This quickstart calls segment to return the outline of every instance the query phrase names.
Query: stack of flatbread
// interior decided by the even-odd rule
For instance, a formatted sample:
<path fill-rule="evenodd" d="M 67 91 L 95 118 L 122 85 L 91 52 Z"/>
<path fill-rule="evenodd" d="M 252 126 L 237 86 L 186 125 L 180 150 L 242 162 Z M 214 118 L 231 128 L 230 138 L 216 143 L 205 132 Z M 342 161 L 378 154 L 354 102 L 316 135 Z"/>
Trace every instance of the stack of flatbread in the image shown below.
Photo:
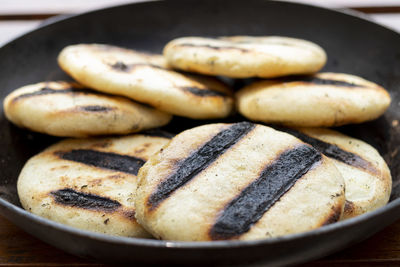
<path fill-rule="evenodd" d="M 360 123 L 378 118 L 390 106 L 390 95 L 383 87 L 351 74 L 320 72 L 328 59 L 322 47 L 308 41 L 285 37 L 232 36 L 219 38 L 185 37 L 173 40 L 166 45 L 162 56 L 104 44 L 76 44 L 63 48 L 58 57 L 59 66 L 77 82 L 45 81 L 15 89 L 3 100 L 6 117 L 16 125 L 30 130 L 52 135 L 72 138 L 57 143 L 30 159 L 21 171 L 18 182 L 18 193 L 23 207 L 33 213 L 73 227 L 112 235 L 192 241 L 262 239 L 307 231 L 377 209 L 388 202 L 392 183 L 389 168 L 376 150 L 364 142 L 327 128 L 352 123 Z M 244 117 L 241 122 L 205 124 L 173 135 L 158 128 L 168 124 L 174 115 L 197 120 L 229 118 L 236 113 Z M 235 91 L 221 79 L 255 78 L 253 82 Z"/>

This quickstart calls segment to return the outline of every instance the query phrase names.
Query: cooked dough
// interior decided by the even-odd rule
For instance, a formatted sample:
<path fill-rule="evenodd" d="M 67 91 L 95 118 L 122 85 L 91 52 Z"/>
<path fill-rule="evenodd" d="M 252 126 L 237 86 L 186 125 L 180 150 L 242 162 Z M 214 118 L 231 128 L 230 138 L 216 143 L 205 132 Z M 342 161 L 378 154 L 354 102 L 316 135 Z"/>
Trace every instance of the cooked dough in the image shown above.
<path fill-rule="evenodd" d="M 323 67 L 326 62 L 326 55 L 323 49 L 314 43 L 304 40 L 285 37 L 271 36 L 267 37 L 235 36 L 230 37 L 218 38 L 184 37 L 173 40 L 166 45 L 164 49 L 164 54 L 169 64 L 178 69 L 212 75 L 220 75 L 235 78 L 241 78 L 258 77 L 269 78 L 287 75 L 300 74 L 309 74 L 317 72 Z"/>
<path fill-rule="evenodd" d="M 7 96 L 4 101 L 4 109 L 6 117 L 12 122 L 18 126 L 39 132 L 57 136 L 80 137 L 84 137 L 96 135 L 125 134 L 136 132 L 146 129 L 153 128 L 165 125 L 171 120 L 172 116 L 168 114 L 132 101 L 126 98 L 113 96 L 104 94 L 85 88 L 78 84 L 65 82 L 43 82 L 36 84 L 25 86 L 14 91 Z"/>
<path fill-rule="evenodd" d="M 126 96 L 140 102 L 148 104 L 156 108 L 172 114 L 197 119 L 220 118 L 227 117 L 233 110 L 233 99 L 231 90 L 218 80 L 210 77 L 202 77 L 179 73 L 169 69 L 164 59 L 161 55 L 139 53 L 137 51 L 99 44 L 81 44 L 69 46 L 62 50 L 58 59 L 61 68 L 82 84 L 103 92 Z"/>
<path fill-rule="evenodd" d="M 383 206 L 389 201 L 392 185 L 392 181 L 390 171 L 384 160 L 373 147 L 362 141 L 342 134 L 336 131 L 319 128 L 297 128 L 298 131 L 291 129 L 286 129 L 285 131 L 297 137 L 303 141 L 310 144 L 316 149 L 332 160 L 344 178 L 346 189 L 345 195 L 346 197 L 346 204 L 342 218 L 345 219 L 357 216 L 376 209 Z"/>
<path fill-rule="evenodd" d="M 133 237 L 151 237 L 137 222 L 134 217 L 135 212 L 134 203 L 138 169 L 142 166 L 147 159 L 169 141 L 169 138 L 150 136 L 143 134 L 138 134 L 119 138 L 83 139 L 71 139 L 62 141 L 52 146 L 29 160 L 22 170 L 17 183 L 18 194 L 22 205 L 26 210 L 38 215 L 60 223 L 86 230 L 113 235 Z"/>
<path fill-rule="evenodd" d="M 331 161 L 313 148 L 290 135 L 265 126 L 243 122 L 234 124 L 213 124 L 200 126 L 183 132 L 174 137 L 168 145 L 149 159 L 139 172 L 136 199 L 136 218 L 148 231 L 158 238 L 168 240 L 183 240 L 192 241 L 238 239 L 243 240 L 268 238 L 310 230 L 337 221 L 341 216 L 345 202 L 343 178 Z"/>
<path fill-rule="evenodd" d="M 238 109 L 241 114 L 252 120 L 291 126 L 310 127 L 322 127 L 337 126 L 352 123 L 359 123 L 377 118 L 382 115 L 389 106 L 391 99 L 389 94 L 385 89 L 378 85 L 356 76 L 338 73 L 320 73 L 313 76 L 297 77 L 293 77 L 281 80 L 268 80 L 256 82 L 240 90 L 236 96 Z"/>

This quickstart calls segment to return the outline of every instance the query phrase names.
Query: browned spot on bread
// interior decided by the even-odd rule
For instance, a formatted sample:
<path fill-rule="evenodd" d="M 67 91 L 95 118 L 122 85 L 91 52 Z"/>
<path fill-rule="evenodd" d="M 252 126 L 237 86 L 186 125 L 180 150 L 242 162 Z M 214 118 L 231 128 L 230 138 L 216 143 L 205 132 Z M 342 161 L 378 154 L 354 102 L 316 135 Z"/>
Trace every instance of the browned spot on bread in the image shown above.
<path fill-rule="evenodd" d="M 322 226 L 337 222 L 340 218 L 342 214 L 342 207 L 338 205 L 337 206 L 333 206 L 332 205 L 330 214 L 327 217 L 320 225 Z"/>
<path fill-rule="evenodd" d="M 111 144 L 112 146 L 112 142 L 108 140 L 108 141 L 99 142 L 92 145 L 91 147 L 94 148 L 106 148 L 110 146 Z"/>
<path fill-rule="evenodd" d="M 227 95 L 228 94 L 219 91 L 213 90 L 206 88 L 192 87 L 186 86 L 188 87 L 180 87 L 180 89 L 193 95 L 201 97 L 226 97 Z"/>
<path fill-rule="evenodd" d="M 136 69 L 145 67 L 150 68 L 162 70 L 167 71 L 173 71 L 166 68 L 156 65 L 148 63 L 125 63 L 121 61 L 117 61 L 117 62 L 113 64 L 109 64 L 110 67 L 114 70 L 127 73 L 130 73 L 136 70 Z"/>
<path fill-rule="evenodd" d="M 351 214 L 355 211 L 355 207 L 354 203 L 348 200 L 346 200 L 345 203 L 344 210 L 344 214 Z"/>
<path fill-rule="evenodd" d="M 53 167 L 49 170 L 53 171 L 58 170 L 64 170 L 69 168 L 71 166 L 66 165 L 62 165 L 60 166 Z"/>
<path fill-rule="evenodd" d="M 143 143 L 141 146 L 141 147 L 136 148 L 134 151 L 135 154 L 140 154 L 146 151 L 147 149 L 148 148 L 152 146 L 152 144 L 150 143 Z"/>
<path fill-rule="evenodd" d="M 124 217 L 125 217 L 129 220 L 135 221 L 136 222 L 135 214 L 135 210 L 134 209 L 130 209 L 128 210 L 123 210 L 122 213 Z"/>
<path fill-rule="evenodd" d="M 144 152 L 145 151 L 147 150 L 144 148 L 138 148 L 134 150 L 135 155 L 136 154 L 140 154 Z"/>
<path fill-rule="evenodd" d="M 94 179 L 89 181 L 88 184 L 89 185 L 93 187 L 96 186 L 100 186 L 102 183 L 103 179 L 99 178 L 98 179 Z"/>
<path fill-rule="evenodd" d="M 62 185 L 66 185 L 69 181 L 69 177 L 65 176 L 61 176 L 60 178 L 60 182 Z M 75 178 L 78 179 L 79 179 L 79 177 Z"/>
<path fill-rule="evenodd" d="M 124 176 L 120 174 L 113 174 L 115 175 L 111 175 L 107 176 L 107 178 L 112 179 L 117 179 L 124 178 Z"/>

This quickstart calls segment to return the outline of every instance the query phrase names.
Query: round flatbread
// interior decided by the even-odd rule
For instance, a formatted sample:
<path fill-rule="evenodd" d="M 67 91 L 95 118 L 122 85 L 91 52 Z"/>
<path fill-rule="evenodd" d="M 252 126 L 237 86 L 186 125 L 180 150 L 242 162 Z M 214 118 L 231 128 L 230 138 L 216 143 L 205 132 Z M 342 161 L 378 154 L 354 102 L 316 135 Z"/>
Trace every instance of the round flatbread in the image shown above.
<path fill-rule="evenodd" d="M 21 204 L 26 210 L 43 217 L 74 227 L 90 231 L 113 235 L 133 237 L 151 237 L 137 222 L 134 217 L 135 212 L 134 203 L 137 178 L 137 172 L 147 159 L 170 140 L 164 137 L 148 136 L 144 134 L 138 134 L 119 138 L 83 139 L 71 139 L 62 141 L 52 146 L 29 160 L 23 168 L 18 179 L 17 188 Z"/>
<path fill-rule="evenodd" d="M 84 137 L 96 135 L 123 134 L 138 132 L 142 130 L 158 127 L 166 124 L 171 120 L 172 116 L 168 114 L 138 103 L 126 98 L 113 96 L 104 94 L 85 88 L 78 84 L 66 82 L 43 82 L 36 84 L 25 86 L 14 91 L 7 96 L 4 101 L 4 109 L 6 117 L 12 122 L 18 126 L 39 132 L 57 136 L 78 137 Z"/>
<path fill-rule="evenodd" d="M 266 78 L 297 74 L 309 74 L 317 72 L 323 67 L 326 62 L 326 55 L 323 49 L 314 43 L 304 40 L 285 37 L 272 36 L 268 37 L 234 36 L 230 37 L 217 38 L 185 37 L 173 40 L 166 45 L 164 49 L 164 54 L 169 64 L 175 68 L 188 71 L 211 75 L 220 75 L 235 78 L 261 77 Z"/>
<path fill-rule="evenodd" d="M 243 240 L 268 238 L 310 230 L 339 220 L 343 210 L 345 200 L 344 193 L 344 181 L 332 162 L 313 148 L 290 135 L 265 126 L 244 122 L 233 124 L 213 124 L 197 127 L 183 132 L 174 137 L 169 144 L 147 161 L 138 174 L 138 186 L 136 194 L 136 218 L 148 231 L 158 238 L 168 240 L 202 241 L 209 240 L 229 240 L 236 239 Z"/>
<path fill-rule="evenodd" d="M 100 91 L 125 96 L 172 114 L 197 119 L 223 118 L 229 115 L 233 108 L 233 99 L 231 90 L 221 82 L 211 77 L 202 77 L 179 73 L 169 69 L 162 55 L 145 54 L 132 50 L 120 48 L 113 46 L 94 44 L 70 45 L 63 49 L 58 58 L 60 66 L 75 79 L 85 85 Z"/>
<path fill-rule="evenodd" d="M 322 127 L 337 126 L 352 123 L 359 123 L 377 118 L 383 114 L 389 106 L 391 99 L 389 94 L 385 89 L 378 85 L 356 76 L 347 74 L 335 73 L 320 73 L 312 76 L 294 77 L 281 80 L 272 80 L 256 82 L 240 90 L 236 95 L 237 101 L 237 107 L 240 113 L 246 117 L 252 120 L 291 126 L 310 127 Z"/>
<path fill-rule="evenodd" d="M 300 128 L 296 129 L 283 129 L 294 136 L 311 145 L 316 149 L 332 160 L 344 179 L 346 188 L 345 197 L 346 195 L 346 203 L 342 219 L 348 219 L 376 209 L 383 206 L 389 201 L 392 185 L 392 181 L 390 171 L 384 160 L 374 148 L 368 144 L 360 140 L 344 135 L 339 132 L 327 129 L 317 128 Z"/>

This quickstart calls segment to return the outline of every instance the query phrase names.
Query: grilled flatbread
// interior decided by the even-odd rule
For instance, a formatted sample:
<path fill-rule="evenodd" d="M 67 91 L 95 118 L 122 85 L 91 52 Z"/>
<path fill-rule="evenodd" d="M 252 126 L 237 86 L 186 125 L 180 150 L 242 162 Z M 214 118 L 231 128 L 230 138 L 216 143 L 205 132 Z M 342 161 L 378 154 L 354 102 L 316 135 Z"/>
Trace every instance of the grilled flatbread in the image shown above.
<path fill-rule="evenodd" d="M 389 94 L 385 89 L 378 85 L 356 76 L 352 75 L 337 73 L 320 73 L 312 76 L 294 77 L 281 80 L 272 80 L 256 82 L 240 90 L 236 95 L 237 101 L 237 107 L 240 113 L 246 117 L 252 120 L 291 126 L 308 127 L 322 127 L 337 126 L 352 123 L 359 123 L 374 119 L 382 115 L 389 106 L 391 99 Z"/>
<path fill-rule="evenodd" d="M 124 134 L 132 133 L 165 125 L 171 120 L 172 116 L 168 114 L 143 105 L 126 98 L 113 96 L 100 93 L 83 87 L 75 83 L 63 82 L 43 82 L 36 84 L 25 86 L 14 91 L 7 96 L 4 101 L 4 109 L 6 117 L 12 122 L 18 126 L 39 132 L 57 136 L 74 137 L 85 137 L 97 135 Z"/>
<path fill-rule="evenodd" d="M 93 44 L 80 44 L 66 47 L 60 54 L 58 60 L 60 67 L 82 84 L 103 92 L 125 96 L 140 102 L 145 103 L 165 112 L 189 118 L 200 119 L 222 118 L 228 116 L 233 110 L 233 98 L 231 90 L 223 83 L 211 77 L 203 77 L 179 73 L 169 69 L 162 55 L 140 53 L 136 51 L 107 45 Z"/>
<path fill-rule="evenodd" d="M 164 55 L 169 63 L 175 68 L 188 71 L 211 75 L 220 75 L 235 78 L 241 78 L 258 77 L 269 78 L 287 75 L 300 74 L 309 74 L 317 72 L 323 67 L 326 62 L 326 55 L 323 49 L 314 43 L 299 39 L 275 36 L 263 37 L 239 36 L 234 36 L 230 37 L 217 38 L 185 37 L 173 40 L 166 45 L 164 49 Z"/>
<path fill-rule="evenodd" d="M 21 204 L 28 211 L 51 220 L 74 227 L 95 232 L 113 235 L 133 237 L 151 237 L 136 221 L 134 216 L 135 212 L 134 203 L 137 178 L 137 172 L 147 159 L 170 140 L 165 137 L 157 137 L 153 131 L 150 135 L 140 134 L 117 138 L 85 139 L 70 139 L 59 142 L 29 160 L 22 170 L 18 180 L 17 188 Z"/>
<path fill-rule="evenodd" d="M 261 239 L 310 230 L 339 220 L 345 203 L 343 178 L 330 160 L 308 145 L 288 134 L 276 131 L 271 128 L 246 122 L 232 124 L 213 124 L 197 127 L 183 132 L 174 137 L 168 145 L 149 159 L 139 172 L 136 199 L 136 218 L 148 231 L 158 238 L 168 240 L 202 241 L 206 240 Z"/>
<path fill-rule="evenodd" d="M 390 171 L 384 160 L 373 147 L 362 141 L 342 134 L 333 130 L 318 128 L 298 128 L 297 130 L 291 129 L 285 129 L 285 131 L 295 136 L 305 142 L 311 145 L 316 149 L 332 160 L 344 179 L 346 188 L 346 203 L 342 219 L 351 218 L 376 209 L 385 205 L 389 201 L 392 185 L 392 181 Z"/>

